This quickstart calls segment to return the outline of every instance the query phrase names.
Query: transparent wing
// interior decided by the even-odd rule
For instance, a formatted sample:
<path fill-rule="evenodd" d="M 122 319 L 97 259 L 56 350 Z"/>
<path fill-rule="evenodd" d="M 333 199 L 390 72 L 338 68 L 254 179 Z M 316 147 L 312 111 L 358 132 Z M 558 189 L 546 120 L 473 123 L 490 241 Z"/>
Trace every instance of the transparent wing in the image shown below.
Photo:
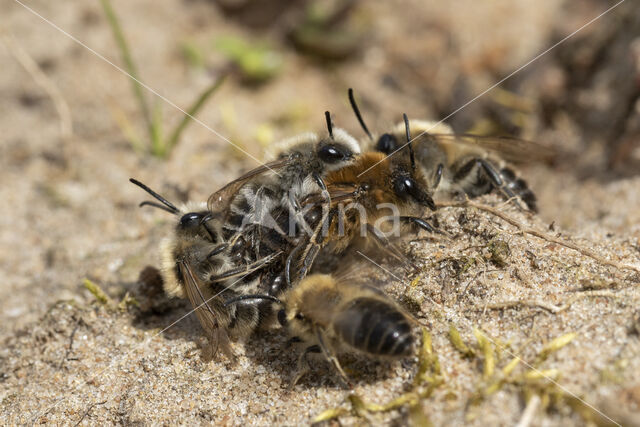
<path fill-rule="evenodd" d="M 229 339 L 226 328 L 222 328 L 218 322 L 218 318 L 226 314 L 220 306 L 221 302 L 215 298 L 207 297 L 203 293 L 204 285 L 193 272 L 188 263 L 183 261 L 178 263 L 181 275 L 184 280 L 186 294 L 192 305 L 201 325 L 203 328 L 210 344 L 211 357 L 214 357 L 219 349 L 231 360 L 235 361 L 235 356 L 231 348 Z"/>
<path fill-rule="evenodd" d="M 535 142 L 512 137 L 496 137 L 465 134 L 425 134 L 427 138 L 432 138 L 442 144 L 460 144 L 477 147 L 496 153 L 502 158 L 509 162 L 520 163 L 539 162 L 552 163 L 565 154 L 561 150 Z"/>
<path fill-rule="evenodd" d="M 178 263 L 180 273 L 183 278 L 187 296 L 190 301 L 199 320 L 208 337 L 213 337 L 219 327 L 218 319 L 218 315 L 214 308 L 214 300 L 208 301 L 202 291 L 204 287 L 202 283 L 193 272 L 188 263 L 183 261 Z"/>
<path fill-rule="evenodd" d="M 289 158 L 285 158 L 266 163 L 244 174 L 238 178 L 232 181 L 209 196 L 207 204 L 209 210 L 214 213 L 221 213 L 227 210 L 233 198 L 246 183 L 253 178 L 264 173 L 271 172 L 275 172 L 288 164 Z"/>

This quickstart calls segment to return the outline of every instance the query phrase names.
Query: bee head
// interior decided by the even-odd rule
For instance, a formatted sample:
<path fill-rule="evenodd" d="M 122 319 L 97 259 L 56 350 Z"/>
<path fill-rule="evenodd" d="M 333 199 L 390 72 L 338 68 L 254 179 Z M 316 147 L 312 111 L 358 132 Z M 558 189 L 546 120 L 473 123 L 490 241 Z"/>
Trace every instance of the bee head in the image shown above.
<path fill-rule="evenodd" d="M 176 232 L 186 237 L 193 237 L 200 236 L 212 242 L 217 242 L 217 234 L 214 228 L 216 227 L 211 222 L 214 218 L 213 214 L 208 211 L 202 211 L 196 212 L 194 211 L 183 214 L 178 221 L 176 228 Z"/>
<path fill-rule="evenodd" d="M 390 154 L 396 150 L 399 145 L 397 140 L 395 136 L 386 132 L 385 134 L 381 135 L 376 144 L 376 151 L 382 152 L 386 154 Z"/>
<path fill-rule="evenodd" d="M 390 133 L 385 133 L 381 135 L 376 143 L 375 150 L 389 155 L 394 154 L 401 148 L 406 147 L 409 154 L 412 169 L 415 169 L 415 158 L 411 136 L 408 118 L 406 114 L 403 114 L 403 118 L 405 130 L 406 144 L 405 142 L 402 146 L 395 135 Z"/>
<path fill-rule="evenodd" d="M 395 173 L 392 179 L 393 191 L 401 200 L 411 201 L 420 205 L 425 206 L 432 210 L 436 210 L 436 206 L 430 194 L 426 191 L 425 191 L 421 182 L 414 174 L 410 174 L 406 172 Z"/>

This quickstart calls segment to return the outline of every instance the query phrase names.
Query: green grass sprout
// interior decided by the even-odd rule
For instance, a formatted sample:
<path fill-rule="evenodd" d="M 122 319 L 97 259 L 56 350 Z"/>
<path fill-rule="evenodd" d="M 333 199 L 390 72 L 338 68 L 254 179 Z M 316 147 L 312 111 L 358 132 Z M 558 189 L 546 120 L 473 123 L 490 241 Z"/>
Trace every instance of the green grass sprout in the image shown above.
<path fill-rule="evenodd" d="M 218 78 L 201 93 L 186 111 L 188 112 L 172 131 L 168 133 L 169 137 L 165 139 L 163 131 L 161 110 L 159 104 L 154 104 L 151 108 L 145 95 L 144 88 L 141 82 L 138 68 L 134 60 L 118 19 L 112 6 L 110 0 L 100 0 L 101 4 L 114 37 L 127 73 L 131 76 L 132 91 L 137 101 L 139 110 L 143 117 L 147 131 L 148 142 L 147 143 L 135 133 L 134 128 L 123 113 L 116 113 L 116 122 L 125 136 L 136 151 L 148 153 L 156 157 L 167 158 L 178 142 L 187 125 L 193 121 L 193 117 L 200 111 L 207 101 L 218 89 L 224 80 L 224 76 Z"/>

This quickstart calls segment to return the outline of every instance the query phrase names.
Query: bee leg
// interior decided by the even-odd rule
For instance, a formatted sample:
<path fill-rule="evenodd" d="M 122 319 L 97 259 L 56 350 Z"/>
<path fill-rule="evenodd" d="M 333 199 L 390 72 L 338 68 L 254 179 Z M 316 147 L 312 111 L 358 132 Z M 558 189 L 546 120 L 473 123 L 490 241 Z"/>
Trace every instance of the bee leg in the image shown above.
<path fill-rule="evenodd" d="M 324 181 L 320 175 L 316 173 L 315 172 L 312 176 L 316 183 L 320 188 L 323 196 L 327 201 L 330 206 L 331 200 L 331 198 Z"/>
<path fill-rule="evenodd" d="M 295 256 L 296 258 L 298 254 L 304 247 L 304 245 L 300 244 L 292 250 L 286 260 L 285 265 L 285 278 L 288 288 L 292 288 L 291 266 L 294 262 Z"/>
<path fill-rule="evenodd" d="M 291 337 L 285 344 L 285 346 L 290 347 L 294 344 L 296 344 L 302 342 L 302 340 L 300 337 L 294 336 L 295 337 Z"/>
<path fill-rule="evenodd" d="M 337 358 L 330 350 L 325 343 L 324 339 L 322 334 L 318 328 L 314 327 L 317 339 L 320 347 L 324 355 L 339 373 L 340 377 L 343 382 L 349 389 L 353 389 L 353 385 L 344 371 L 341 366 Z"/>
<path fill-rule="evenodd" d="M 504 182 L 500 175 L 500 172 L 495 169 L 487 160 L 483 159 L 477 159 L 478 164 L 480 164 L 483 170 L 493 185 L 499 189 L 499 190 L 507 199 L 512 201 L 519 210 L 524 210 L 521 204 L 520 204 L 516 195 Z"/>
<path fill-rule="evenodd" d="M 416 226 L 431 233 L 438 233 L 442 234 L 442 232 L 423 219 L 422 218 L 406 216 L 400 216 L 400 220 L 411 224 Z"/>
<path fill-rule="evenodd" d="M 299 274 L 299 280 L 302 280 L 306 275 L 310 269 L 321 247 L 320 245 L 314 244 L 310 249 L 306 256 Z"/>
<path fill-rule="evenodd" d="M 294 376 L 289 385 L 288 389 L 290 392 L 297 383 L 306 373 L 310 371 L 310 365 L 309 361 L 307 357 L 310 353 L 321 353 L 321 348 L 317 345 L 313 345 L 306 348 L 303 353 L 299 356 L 297 364 L 296 372 Z M 298 338 L 300 342 L 301 340 Z"/>
<path fill-rule="evenodd" d="M 368 231 L 373 235 L 373 239 L 377 244 L 381 250 L 394 258 L 408 267 L 415 268 L 415 267 L 405 255 L 399 250 L 397 246 L 390 242 L 383 232 L 371 224 L 367 223 L 366 226 Z"/>
<path fill-rule="evenodd" d="M 437 167 L 436 171 L 434 175 L 434 181 L 432 190 L 436 190 L 440 183 L 442 178 L 444 167 L 444 166 L 441 162 Z"/>
<path fill-rule="evenodd" d="M 212 250 L 211 250 L 207 256 L 208 260 L 214 257 L 227 249 L 230 246 L 226 243 L 223 243 L 218 245 Z"/>
<path fill-rule="evenodd" d="M 324 237 L 322 230 L 326 227 L 330 226 L 332 219 L 333 221 L 335 211 L 331 210 L 323 214 L 323 218 L 317 226 L 310 240 L 310 242 L 307 246 L 303 255 L 304 259 L 297 279 L 299 281 L 303 279 L 311 268 L 315 259 L 321 248 Z"/>
<path fill-rule="evenodd" d="M 263 258 L 251 264 L 233 269 L 227 271 L 219 274 L 210 276 L 209 279 L 210 282 L 216 282 L 235 277 L 248 274 L 260 269 L 267 265 L 276 258 L 283 252 L 279 251 L 269 256 Z"/>

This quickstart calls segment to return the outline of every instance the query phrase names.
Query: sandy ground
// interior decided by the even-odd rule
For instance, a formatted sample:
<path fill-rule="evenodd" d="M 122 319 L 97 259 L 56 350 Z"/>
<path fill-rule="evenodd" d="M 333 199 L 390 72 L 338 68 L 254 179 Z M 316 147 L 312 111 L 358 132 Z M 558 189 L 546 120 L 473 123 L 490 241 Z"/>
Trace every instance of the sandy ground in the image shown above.
<path fill-rule="evenodd" d="M 441 370 L 421 384 L 423 392 L 434 379 L 433 390 L 411 403 L 386 411 L 362 410 L 339 384 L 328 366 L 321 364 L 290 392 L 287 388 L 296 357 L 285 345 L 288 337 L 276 330 L 234 345 L 238 363 L 202 360 L 198 346 L 201 329 L 192 315 L 174 324 L 190 310 L 186 303 L 154 295 L 137 280 L 146 265 L 158 266 L 157 244 L 171 230 L 171 216 L 136 206 L 145 196 L 127 180 L 135 176 L 173 199 L 204 200 L 208 194 L 256 163 L 204 127 L 193 123 L 167 161 L 136 153 L 115 124 L 118 110 L 141 123 L 126 76 L 12 0 L 0 2 L 3 33 L 15 47 L 0 46 L 0 183 L 0 199 L 8 212 L 0 217 L 0 420 L 2 424 L 64 423 L 219 424 L 307 424 L 326 410 L 340 407 L 339 423 L 419 423 L 423 413 L 433 424 L 514 425 L 531 411 L 533 425 L 580 425 L 586 422 L 638 425 L 640 418 L 640 192 L 640 176 L 618 179 L 574 173 L 571 167 L 532 166 L 522 170 L 540 199 L 540 216 L 529 217 L 491 195 L 480 200 L 551 238 L 567 240 L 598 254 L 600 261 L 554 242 L 531 236 L 489 212 L 473 208 L 443 208 L 433 215 L 452 238 L 451 242 L 422 235 L 403 240 L 402 246 L 421 268 L 411 275 L 382 258 L 386 273 L 361 258 L 352 260 L 363 275 L 377 281 L 428 329 Z M 231 77 L 198 116 L 204 123 L 261 160 L 269 143 L 304 130 L 322 130 L 324 110 L 331 110 L 338 124 L 358 136 L 362 134 L 348 107 L 346 88 L 355 87 L 370 126 L 378 131 L 397 121 L 403 111 L 416 118 L 444 116 L 471 97 L 451 101 L 456 78 L 466 75 L 469 94 L 479 93 L 545 49 L 557 24 L 575 29 L 605 8 L 568 11 L 559 2 L 496 2 L 489 6 L 461 0 L 446 6 L 416 1 L 382 2 L 359 8 L 355 20 L 369 29 L 367 42 L 352 60 L 328 64 L 294 53 L 276 24 L 257 30 L 222 12 L 211 1 L 113 1 L 146 84 L 183 109 L 220 73 L 225 61 L 209 48 L 206 70 L 189 67 L 180 52 L 184 41 L 207 47 L 218 35 L 248 35 L 265 38 L 281 49 L 285 65 L 279 76 L 264 86 L 248 86 Z M 27 5 L 115 64 L 122 64 L 98 2 L 35 0 Z M 355 394 L 368 403 L 384 404 L 410 391 L 420 362 L 418 357 L 382 364 L 346 356 L 344 364 L 356 382 Z M 16 46 L 33 58 L 72 111 L 73 136 L 61 136 L 59 112 L 47 93 L 15 59 Z M 540 129 L 531 137 L 556 144 L 581 144 L 554 129 Z M 115 301 L 101 305 L 82 285 L 86 277 L 95 282 Z M 167 127 L 181 119 L 180 112 L 158 99 Z M 463 354 L 449 337 L 452 324 L 474 354 Z M 567 345 L 546 354 L 544 348 L 555 338 L 576 334 Z M 129 290 L 141 307 L 114 308 Z M 516 356 L 522 360 L 509 376 L 500 372 Z M 473 335 L 475 327 L 490 338 L 483 344 Z M 532 378 L 539 370 L 555 381 Z M 590 147 L 585 156 L 598 157 L 598 148 Z M 606 266 L 605 259 L 634 268 Z M 497 368 L 493 376 L 489 366 L 492 354 Z"/>

